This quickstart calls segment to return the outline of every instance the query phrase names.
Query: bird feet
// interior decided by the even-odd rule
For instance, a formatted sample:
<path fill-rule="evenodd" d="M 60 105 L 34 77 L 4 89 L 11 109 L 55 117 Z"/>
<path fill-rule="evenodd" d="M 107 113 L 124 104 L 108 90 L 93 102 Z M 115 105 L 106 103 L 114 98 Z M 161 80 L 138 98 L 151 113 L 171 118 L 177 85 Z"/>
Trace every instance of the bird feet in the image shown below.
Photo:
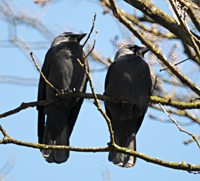
<path fill-rule="evenodd" d="M 71 89 L 61 89 L 61 92 L 67 94 L 71 93 L 80 92 L 80 90 L 75 89 L 77 88 L 73 88 Z"/>
<path fill-rule="evenodd" d="M 61 92 L 67 94 L 73 92 L 69 89 L 61 89 Z"/>

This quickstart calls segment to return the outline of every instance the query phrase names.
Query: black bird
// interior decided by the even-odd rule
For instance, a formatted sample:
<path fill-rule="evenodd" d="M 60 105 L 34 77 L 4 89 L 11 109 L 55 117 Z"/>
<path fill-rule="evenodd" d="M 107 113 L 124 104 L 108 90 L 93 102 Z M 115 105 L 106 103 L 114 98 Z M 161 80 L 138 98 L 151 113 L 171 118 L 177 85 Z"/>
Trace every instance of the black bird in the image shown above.
<path fill-rule="evenodd" d="M 69 32 L 65 32 L 60 35 L 53 40 L 51 46 L 46 55 L 42 70 L 43 73 L 49 82 L 53 85 L 59 90 L 69 92 L 75 91 L 86 92 L 86 85 L 87 81 L 86 74 L 77 60 L 78 58 L 83 64 L 83 57 L 82 50 L 79 43 L 80 41 L 86 34 L 76 34 Z M 69 138 L 73 129 L 76 120 L 83 101 L 83 99 L 77 98 L 73 98 L 69 99 L 66 99 L 55 102 L 43 107 L 37 107 L 38 113 L 38 142 L 42 144 L 53 145 L 69 145 Z M 68 159 L 69 155 L 69 151 L 63 150 L 47 150 L 41 149 L 42 154 L 46 161 L 51 163 L 52 162 L 60 163 L 64 162 Z M 55 100 L 55 96 L 57 92 L 45 82 L 43 78 L 40 76 L 39 86 L 38 93 L 38 101 L 43 100 L 47 100 L 51 101 Z M 45 119 L 45 114 L 46 116 L 46 122 Z"/>
<path fill-rule="evenodd" d="M 133 150 L 136 150 L 136 134 L 140 127 L 148 107 L 148 100 L 151 93 L 152 85 L 151 77 L 149 67 L 143 58 L 144 54 L 149 50 L 147 48 L 136 46 L 138 45 L 128 44 L 119 49 L 116 54 L 114 61 L 110 66 L 107 73 L 106 77 L 105 86 L 105 95 L 112 97 L 120 102 L 105 101 L 105 106 L 106 112 L 112 123 L 112 127 L 114 132 L 114 138 L 117 145 Z M 119 166 L 128 168 L 134 166 L 136 161 L 136 157 L 125 154 L 114 152 L 109 152 L 109 161 L 110 161 Z"/>

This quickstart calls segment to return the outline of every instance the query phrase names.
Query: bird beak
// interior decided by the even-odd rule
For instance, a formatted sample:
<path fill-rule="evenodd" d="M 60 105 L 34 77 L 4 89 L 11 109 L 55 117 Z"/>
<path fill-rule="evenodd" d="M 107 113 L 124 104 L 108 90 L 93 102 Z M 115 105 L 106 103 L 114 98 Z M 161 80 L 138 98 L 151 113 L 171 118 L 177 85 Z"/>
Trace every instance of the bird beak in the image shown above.
<path fill-rule="evenodd" d="M 143 48 L 139 51 L 141 51 L 143 55 L 150 50 L 146 47 L 140 47 Z"/>
<path fill-rule="evenodd" d="M 88 33 L 85 33 L 81 34 L 77 34 L 77 37 L 76 38 L 78 42 L 80 42 L 82 38 L 86 36 L 87 34 Z"/>

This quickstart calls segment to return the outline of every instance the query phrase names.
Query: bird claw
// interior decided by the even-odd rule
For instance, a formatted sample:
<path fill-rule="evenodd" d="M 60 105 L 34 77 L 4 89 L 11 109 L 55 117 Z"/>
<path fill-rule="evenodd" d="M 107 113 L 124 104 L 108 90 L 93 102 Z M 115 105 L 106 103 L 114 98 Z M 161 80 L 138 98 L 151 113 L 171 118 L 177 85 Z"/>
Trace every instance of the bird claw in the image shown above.
<path fill-rule="evenodd" d="M 66 94 L 74 92 L 72 90 L 68 89 L 61 89 L 61 92 Z"/>
<path fill-rule="evenodd" d="M 61 92 L 66 94 L 71 93 L 80 92 L 80 90 L 75 89 L 77 88 L 73 88 L 71 89 L 61 89 Z"/>
<path fill-rule="evenodd" d="M 72 91 L 73 92 L 75 93 L 76 91 L 76 93 L 81 92 L 79 89 L 73 88 Z"/>

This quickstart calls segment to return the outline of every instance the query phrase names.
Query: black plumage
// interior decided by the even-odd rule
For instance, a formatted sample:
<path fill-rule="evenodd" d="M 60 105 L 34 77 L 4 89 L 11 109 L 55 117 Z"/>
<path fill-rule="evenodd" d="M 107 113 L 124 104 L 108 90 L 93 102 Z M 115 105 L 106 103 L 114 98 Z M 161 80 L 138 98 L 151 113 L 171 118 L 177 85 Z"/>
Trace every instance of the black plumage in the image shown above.
<path fill-rule="evenodd" d="M 87 34 L 76 34 L 69 32 L 65 32 L 54 39 L 49 50 L 48 49 L 42 69 L 43 73 L 49 82 L 53 85 L 59 90 L 68 92 L 75 91 L 85 92 L 87 80 L 86 75 L 83 69 L 77 60 L 78 58 L 83 64 L 83 57 L 79 42 Z M 42 144 L 53 145 L 69 145 L 69 138 L 73 129 L 76 120 L 83 101 L 83 99 L 77 98 L 71 98 L 54 102 L 46 106 L 37 107 L 38 111 L 38 142 Z M 46 161 L 60 163 L 64 162 L 68 159 L 69 155 L 69 151 L 63 150 L 47 150 L 41 149 L 42 154 Z M 38 93 L 38 101 L 43 100 L 53 101 L 57 92 L 45 82 L 41 75 L 40 77 Z"/>
<path fill-rule="evenodd" d="M 110 66 L 107 73 L 106 77 L 105 86 L 105 95 L 113 97 L 115 99 L 121 102 L 117 102 L 105 101 L 105 106 L 106 112 L 112 123 L 112 127 L 114 132 L 114 136 L 116 144 L 129 149 L 136 150 L 136 135 L 142 123 L 143 119 L 148 107 L 148 100 L 151 93 L 152 84 L 149 67 L 143 58 L 144 54 L 149 50 L 146 48 L 137 46 L 137 45 L 128 44 L 119 49 L 115 57 L 114 62 Z M 125 154 L 114 152 L 109 152 L 109 160 L 115 164 L 124 167 L 133 167 L 136 161 L 136 157 Z"/>

